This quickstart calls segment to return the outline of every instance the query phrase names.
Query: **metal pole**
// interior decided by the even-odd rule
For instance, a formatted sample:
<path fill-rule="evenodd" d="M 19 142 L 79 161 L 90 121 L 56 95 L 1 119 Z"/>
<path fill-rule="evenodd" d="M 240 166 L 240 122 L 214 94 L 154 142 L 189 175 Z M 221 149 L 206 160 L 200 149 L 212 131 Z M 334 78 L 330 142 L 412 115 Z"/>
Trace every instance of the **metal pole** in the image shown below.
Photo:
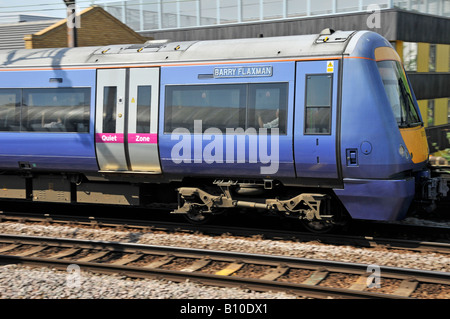
<path fill-rule="evenodd" d="M 65 5 L 66 3 L 67 9 L 67 19 L 68 41 L 68 47 L 76 47 L 78 46 L 77 41 L 77 29 L 76 27 L 77 23 L 75 0 L 64 0 Z"/>

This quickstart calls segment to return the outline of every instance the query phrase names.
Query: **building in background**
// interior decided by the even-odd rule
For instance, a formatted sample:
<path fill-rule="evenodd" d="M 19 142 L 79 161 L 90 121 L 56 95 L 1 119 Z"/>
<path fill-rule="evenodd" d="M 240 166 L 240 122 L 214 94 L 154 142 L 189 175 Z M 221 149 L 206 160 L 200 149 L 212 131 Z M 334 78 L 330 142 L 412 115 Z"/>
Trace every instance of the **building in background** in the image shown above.
<path fill-rule="evenodd" d="M 100 4 L 104 9 L 141 34 L 156 39 L 169 39 L 177 41 L 187 41 L 234 38 L 262 37 L 307 34 L 315 34 L 328 27 L 337 30 L 371 30 L 379 33 L 389 40 L 400 56 L 410 77 L 424 121 L 429 139 L 430 150 L 446 157 L 450 160 L 450 0 L 247 0 L 175 0 L 171 1 L 153 0 L 130 0 Z"/>
<path fill-rule="evenodd" d="M 29 34 L 33 34 L 38 32 L 58 22 L 60 19 L 50 18 L 36 21 L 35 19 L 31 20 L 25 19 L 18 16 L 14 19 L 2 20 L 2 22 L 8 22 L 0 24 L 0 49 L 25 49 L 25 42 L 24 37 Z"/>
<path fill-rule="evenodd" d="M 67 47 L 68 43 L 67 36 L 67 23 L 66 19 L 60 19 L 40 17 L 24 16 L 17 15 L 18 22 L 5 24 L 0 24 L 0 49 L 15 49 L 54 48 Z M 77 32 L 78 46 L 99 46 L 115 44 L 142 43 L 149 39 L 138 33 L 104 10 L 100 7 L 90 7 L 80 12 L 78 16 L 80 25 Z"/>
<path fill-rule="evenodd" d="M 248 23 L 305 18 L 312 18 L 327 15 L 366 11 L 376 6 L 382 10 L 395 8 L 435 15 L 450 17 L 450 0 L 444 0 L 173 0 L 169 1 L 157 0 L 125 0 L 121 1 L 99 3 L 107 11 L 137 31 L 149 31 L 212 26 Z"/>

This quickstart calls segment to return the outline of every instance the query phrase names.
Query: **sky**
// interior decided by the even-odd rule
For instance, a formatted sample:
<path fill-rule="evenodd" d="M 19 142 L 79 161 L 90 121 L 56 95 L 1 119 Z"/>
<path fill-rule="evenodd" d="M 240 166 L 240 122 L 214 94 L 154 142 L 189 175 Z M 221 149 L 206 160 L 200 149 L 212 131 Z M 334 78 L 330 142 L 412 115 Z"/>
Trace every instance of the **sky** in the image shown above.
<path fill-rule="evenodd" d="M 0 24 L 2 21 L 2 15 L 10 15 L 24 13 L 22 14 L 40 15 L 59 18 L 66 18 L 66 6 L 63 0 L 0 0 Z M 93 4 L 98 4 L 107 2 L 111 2 L 111 0 L 75 0 L 79 11 L 80 11 L 88 7 Z"/>

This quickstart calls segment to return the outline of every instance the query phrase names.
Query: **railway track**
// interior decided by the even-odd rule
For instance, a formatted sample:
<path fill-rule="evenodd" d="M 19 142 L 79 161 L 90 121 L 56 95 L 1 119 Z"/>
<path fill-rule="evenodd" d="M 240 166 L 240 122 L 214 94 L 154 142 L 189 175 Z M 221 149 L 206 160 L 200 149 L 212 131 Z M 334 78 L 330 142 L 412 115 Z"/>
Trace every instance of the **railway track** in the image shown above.
<path fill-rule="evenodd" d="M 201 233 L 211 235 L 216 235 L 231 234 L 235 236 L 243 236 L 248 237 L 255 236 L 268 239 L 286 240 L 300 242 L 316 241 L 327 244 L 342 245 L 351 245 L 361 247 L 385 247 L 391 249 L 400 249 L 419 252 L 432 252 L 450 254 L 450 241 L 446 240 L 439 242 L 435 241 L 413 240 L 356 235 L 313 234 L 306 232 L 279 230 L 230 226 L 202 225 L 193 225 L 185 223 L 170 222 L 164 221 L 153 221 L 133 220 L 76 216 L 41 214 L 19 213 L 6 213 L 0 212 L 0 221 L 40 223 L 62 225 L 112 228 L 120 230 L 126 230 L 144 232 L 156 231 L 194 233 Z M 425 228 L 425 232 L 439 232 L 445 236 L 450 229 L 437 227 L 409 225 L 398 226 L 403 229 L 409 228 L 409 232 L 417 232 L 419 228 Z"/>
<path fill-rule="evenodd" d="M 380 266 L 376 269 L 370 265 L 257 254 L 248 254 L 209 250 L 162 246 L 156 246 L 84 240 L 8 235 L 0 235 L 0 263 L 51 267 L 66 270 L 71 265 L 77 265 L 84 271 L 119 274 L 134 278 L 162 278 L 176 282 L 192 281 L 207 285 L 230 287 L 243 287 L 257 291 L 281 291 L 312 298 L 356 298 L 385 299 L 419 297 L 424 286 L 438 286 L 440 292 L 450 296 L 450 274 L 448 273 Z M 384 282 L 389 282 L 390 292 L 378 288 L 368 288 L 368 283 L 377 285 L 377 278 L 381 279 L 381 288 Z M 345 288 L 331 283 L 338 278 L 349 283 Z"/>

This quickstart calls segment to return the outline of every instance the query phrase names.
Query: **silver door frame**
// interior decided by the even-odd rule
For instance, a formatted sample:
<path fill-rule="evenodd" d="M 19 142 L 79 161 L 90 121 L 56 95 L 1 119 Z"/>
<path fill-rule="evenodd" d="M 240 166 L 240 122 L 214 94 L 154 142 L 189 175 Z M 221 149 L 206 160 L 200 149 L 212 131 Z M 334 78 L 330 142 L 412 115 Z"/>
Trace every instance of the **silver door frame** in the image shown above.
<path fill-rule="evenodd" d="M 97 158 L 100 170 L 104 172 L 145 172 L 155 174 L 161 173 L 161 167 L 159 159 L 158 139 L 157 135 L 158 129 L 159 75 L 160 71 L 158 67 L 152 68 L 139 68 L 101 69 L 97 70 L 97 75 L 95 135 Z M 136 134 L 138 86 L 151 86 L 150 125 L 150 132 L 145 134 Z M 104 95 L 105 87 L 117 87 L 116 110 L 113 116 L 115 120 L 115 132 L 104 132 L 103 119 L 105 114 Z"/>
<path fill-rule="evenodd" d="M 161 173 L 161 167 L 159 159 L 158 139 L 157 135 L 158 131 L 159 96 L 158 92 L 159 88 L 159 83 L 160 69 L 156 67 L 151 68 L 131 68 L 129 71 L 129 85 L 127 121 L 127 140 L 130 165 L 131 170 L 136 171 L 152 172 L 157 173 Z M 139 86 L 151 86 L 150 129 L 150 133 L 137 133 L 137 115 L 138 89 Z"/>

